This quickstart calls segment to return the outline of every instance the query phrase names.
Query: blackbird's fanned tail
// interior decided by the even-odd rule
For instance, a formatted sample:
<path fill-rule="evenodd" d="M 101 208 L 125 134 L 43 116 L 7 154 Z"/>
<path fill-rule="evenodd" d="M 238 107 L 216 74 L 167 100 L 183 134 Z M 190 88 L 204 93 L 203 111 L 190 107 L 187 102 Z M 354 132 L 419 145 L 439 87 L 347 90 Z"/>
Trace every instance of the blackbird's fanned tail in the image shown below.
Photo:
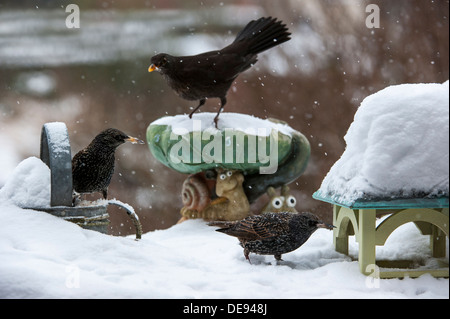
<path fill-rule="evenodd" d="M 245 28 L 239 32 L 234 42 L 235 43 L 241 41 L 248 41 L 248 50 L 247 54 L 251 54 L 255 55 L 287 41 L 290 40 L 290 34 L 285 24 L 283 24 L 275 18 L 269 17 L 267 18 L 262 18 L 249 22 Z"/>

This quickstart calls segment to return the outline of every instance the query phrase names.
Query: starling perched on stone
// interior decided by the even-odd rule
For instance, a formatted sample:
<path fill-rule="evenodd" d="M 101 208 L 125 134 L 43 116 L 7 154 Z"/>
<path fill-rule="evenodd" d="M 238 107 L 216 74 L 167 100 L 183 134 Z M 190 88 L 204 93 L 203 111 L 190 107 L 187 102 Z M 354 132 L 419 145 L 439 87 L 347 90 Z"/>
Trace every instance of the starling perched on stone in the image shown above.
<path fill-rule="evenodd" d="M 85 193 L 102 192 L 104 199 L 107 199 L 107 191 L 114 171 L 115 159 L 115 151 L 118 146 L 128 141 L 134 144 L 145 144 L 142 140 L 129 136 L 117 129 L 109 128 L 98 134 L 88 146 L 77 153 L 72 160 L 72 167 L 73 187 L 75 192 L 80 193 Z"/>
<path fill-rule="evenodd" d="M 332 229 L 334 226 L 326 224 L 319 220 L 316 215 L 309 213 L 301 213 L 282 212 L 278 213 L 265 213 L 260 215 L 250 216 L 240 221 L 224 222 L 217 221 L 209 223 L 210 226 L 219 226 L 220 228 L 216 230 L 239 239 L 241 245 L 244 249 L 244 256 L 250 263 L 249 254 L 250 252 L 263 255 L 274 255 L 276 260 L 281 260 L 281 255 L 295 250 L 305 243 L 314 232 L 319 228 L 327 228 Z"/>
<path fill-rule="evenodd" d="M 156 70 L 160 72 L 173 90 L 185 100 L 199 100 L 199 105 L 190 113 L 189 117 L 205 103 L 207 98 L 220 98 L 221 106 L 214 120 L 216 127 L 219 115 L 226 103 L 227 92 L 238 75 L 248 69 L 257 62 L 257 54 L 290 40 L 289 33 L 286 25 L 272 17 L 264 17 L 257 20 L 250 21 L 238 34 L 233 43 L 220 50 L 212 51 L 192 56 L 174 56 L 164 53 L 158 54 L 152 57 L 149 72 Z"/>

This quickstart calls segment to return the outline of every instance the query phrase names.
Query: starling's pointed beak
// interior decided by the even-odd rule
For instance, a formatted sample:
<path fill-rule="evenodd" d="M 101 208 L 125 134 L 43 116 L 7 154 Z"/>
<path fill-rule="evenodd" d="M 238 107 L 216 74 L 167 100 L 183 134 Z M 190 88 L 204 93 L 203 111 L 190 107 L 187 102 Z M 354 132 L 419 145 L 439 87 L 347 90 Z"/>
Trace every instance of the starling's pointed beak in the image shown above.
<path fill-rule="evenodd" d="M 321 222 L 323 223 L 318 223 L 316 226 L 319 228 L 324 228 L 332 230 L 334 228 L 336 228 L 336 226 L 325 223 Z"/>
<path fill-rule="evenodd" d="M 128 136 L 128 138 L 124 140 L 130 142 L 133 144 L 145 144 L 145 142 L 139 139 L 134 137 Z"/>
<path fill-rule="evenodd" d="M 158 69 L 156 65 L 152 64 L 151 64 L 148 69 L 148 72 L 152 72 Z"/>

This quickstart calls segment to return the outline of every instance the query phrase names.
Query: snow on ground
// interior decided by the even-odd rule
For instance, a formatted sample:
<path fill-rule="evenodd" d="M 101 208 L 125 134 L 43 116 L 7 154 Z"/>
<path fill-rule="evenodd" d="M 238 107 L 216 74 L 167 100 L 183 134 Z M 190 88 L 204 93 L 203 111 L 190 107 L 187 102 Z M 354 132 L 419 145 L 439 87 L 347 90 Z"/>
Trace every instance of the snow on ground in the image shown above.
<path fill-rule="evenodd" d="M 124 237 L 115 237 L 83 229 L 76 225 L 43 212 L 22 209 L 10 204 L 1 203 L 0 211 L 0 298 L 6 298 L 449 298 L 449 279 L 436 279 L 427 274 L 415 279 L 381 279 L 377 288 L 371 279 L 360 274 L 357 262 L 333 250 L 332 243 L 332 232 L 322 228 L 313 234 L 309 241 L 297 250 L 283 256 L 284 261 L 277 265 L 272 256 L 251 255 L 252 265 L 246 261 L 236 239 L 217 232 L 200 220 L 191 220 L 164 230 L 145 233 L 140 241 L 135 241 L 134 236 Z M 421 237 L 413 224 L 402 226 L 397 236 L 409 238 Z M 396 246 L 385 254 L 395 254 L 417 248 L 405 240 L 403 245 Z M 426 250 L 428 238 L 421 238 L 412 242 L 419 245 L 419 251 Z M 356 250 L 355 243 L 351 241 L 351 249 Z"/>
<path fill-rule="evenodd" d="M 294 252 L 283 255 L 284 262 L 277 264 L 272 256 L 250 255 L 252 265 L 245 260 L 242 249 L 235 238 L 216 232 L 202 220 L 190 220 L 165 230 L 152 231 L 143 235 L 140 241 L 134 240 L 135 236 L 116 237 L 84 229 L 74 224 L 46 213 L 18 207 L 22 195 L 30 200 L 44 195 L 24 189 L 15 181 L 28 174 L 27 184 L 33 184 L 40 180 L 42 188 L 46 188 L 45 170 L 37 158 L 29 158 L 20 163 L 0 192 L 0 298 L 337 298 L 449 298 L 449 280 L 424 275 L 416 279 L 388 279 L 376 281 L 359 273 L 358 262 L 333 250 L 331 230 L 318 229 L 305 244 Z M 383 258 L 406 258 L 419 259 L 430 256 L 429 238 L 420 234 L 413 224 L 406 224 L 397 229 L 388 240 L 385 246 L 377 247 L 377 255 Z M 358 244 L 351 238 L 349 245 L 350 255 L 357 255 Z M 14 197 L 8 190 L 15 189 Z"/>
<path fill-rule="evenodd" d="M 354 120 L 344 138 L 347 146 L 342 156 L 333 166 L 325 178 L 318 192 L 323 197 L 330 197 L 335 200 L 352 204 L 355 200 L 366 196 L 388 198 L 392 195 L 402 197 L 449 195 L 449 80 L 442 84 L 405 84 L 388 87 L 364 99 L 355 115 Z"/>

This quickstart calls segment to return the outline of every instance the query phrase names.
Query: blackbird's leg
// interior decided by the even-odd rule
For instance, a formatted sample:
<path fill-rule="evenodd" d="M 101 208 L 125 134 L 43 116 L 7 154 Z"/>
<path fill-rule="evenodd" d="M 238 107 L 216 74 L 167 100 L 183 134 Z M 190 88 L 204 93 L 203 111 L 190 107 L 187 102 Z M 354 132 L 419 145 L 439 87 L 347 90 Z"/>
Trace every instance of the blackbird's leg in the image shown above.
<path fill-rule="evenodd" d="M 105 190 L 102 190 L 103 197 L 106 201 L 107 197 L 107 191 L 108 193 L 107 189 L 103 189 Z"/>
<path fill-rule="evenodd" d="M 217 125 L 219 116 L 224 107 L 227 102 L 226 97 L 222 97 L 224 98 L 221 98 L 221 105 L 219 110 L 217 114 L 214 119 L 215 127 L 218 128 L 218 126 Z"/>
<path fill-rule="evenodd" d="M 189 118 L 192 118 L 193 113 L 195 113 L 201 106 L 205 104 L 206 100 L 207 99 L 202 99 L 199 101 L 199 105 L 189 114 Z"/>
<path fill-rule="evenodd" d="M 277 254 L 275 255 L 274 256 L 277 261 L 283 261 L 281 257 L 281 254 Z"/>

